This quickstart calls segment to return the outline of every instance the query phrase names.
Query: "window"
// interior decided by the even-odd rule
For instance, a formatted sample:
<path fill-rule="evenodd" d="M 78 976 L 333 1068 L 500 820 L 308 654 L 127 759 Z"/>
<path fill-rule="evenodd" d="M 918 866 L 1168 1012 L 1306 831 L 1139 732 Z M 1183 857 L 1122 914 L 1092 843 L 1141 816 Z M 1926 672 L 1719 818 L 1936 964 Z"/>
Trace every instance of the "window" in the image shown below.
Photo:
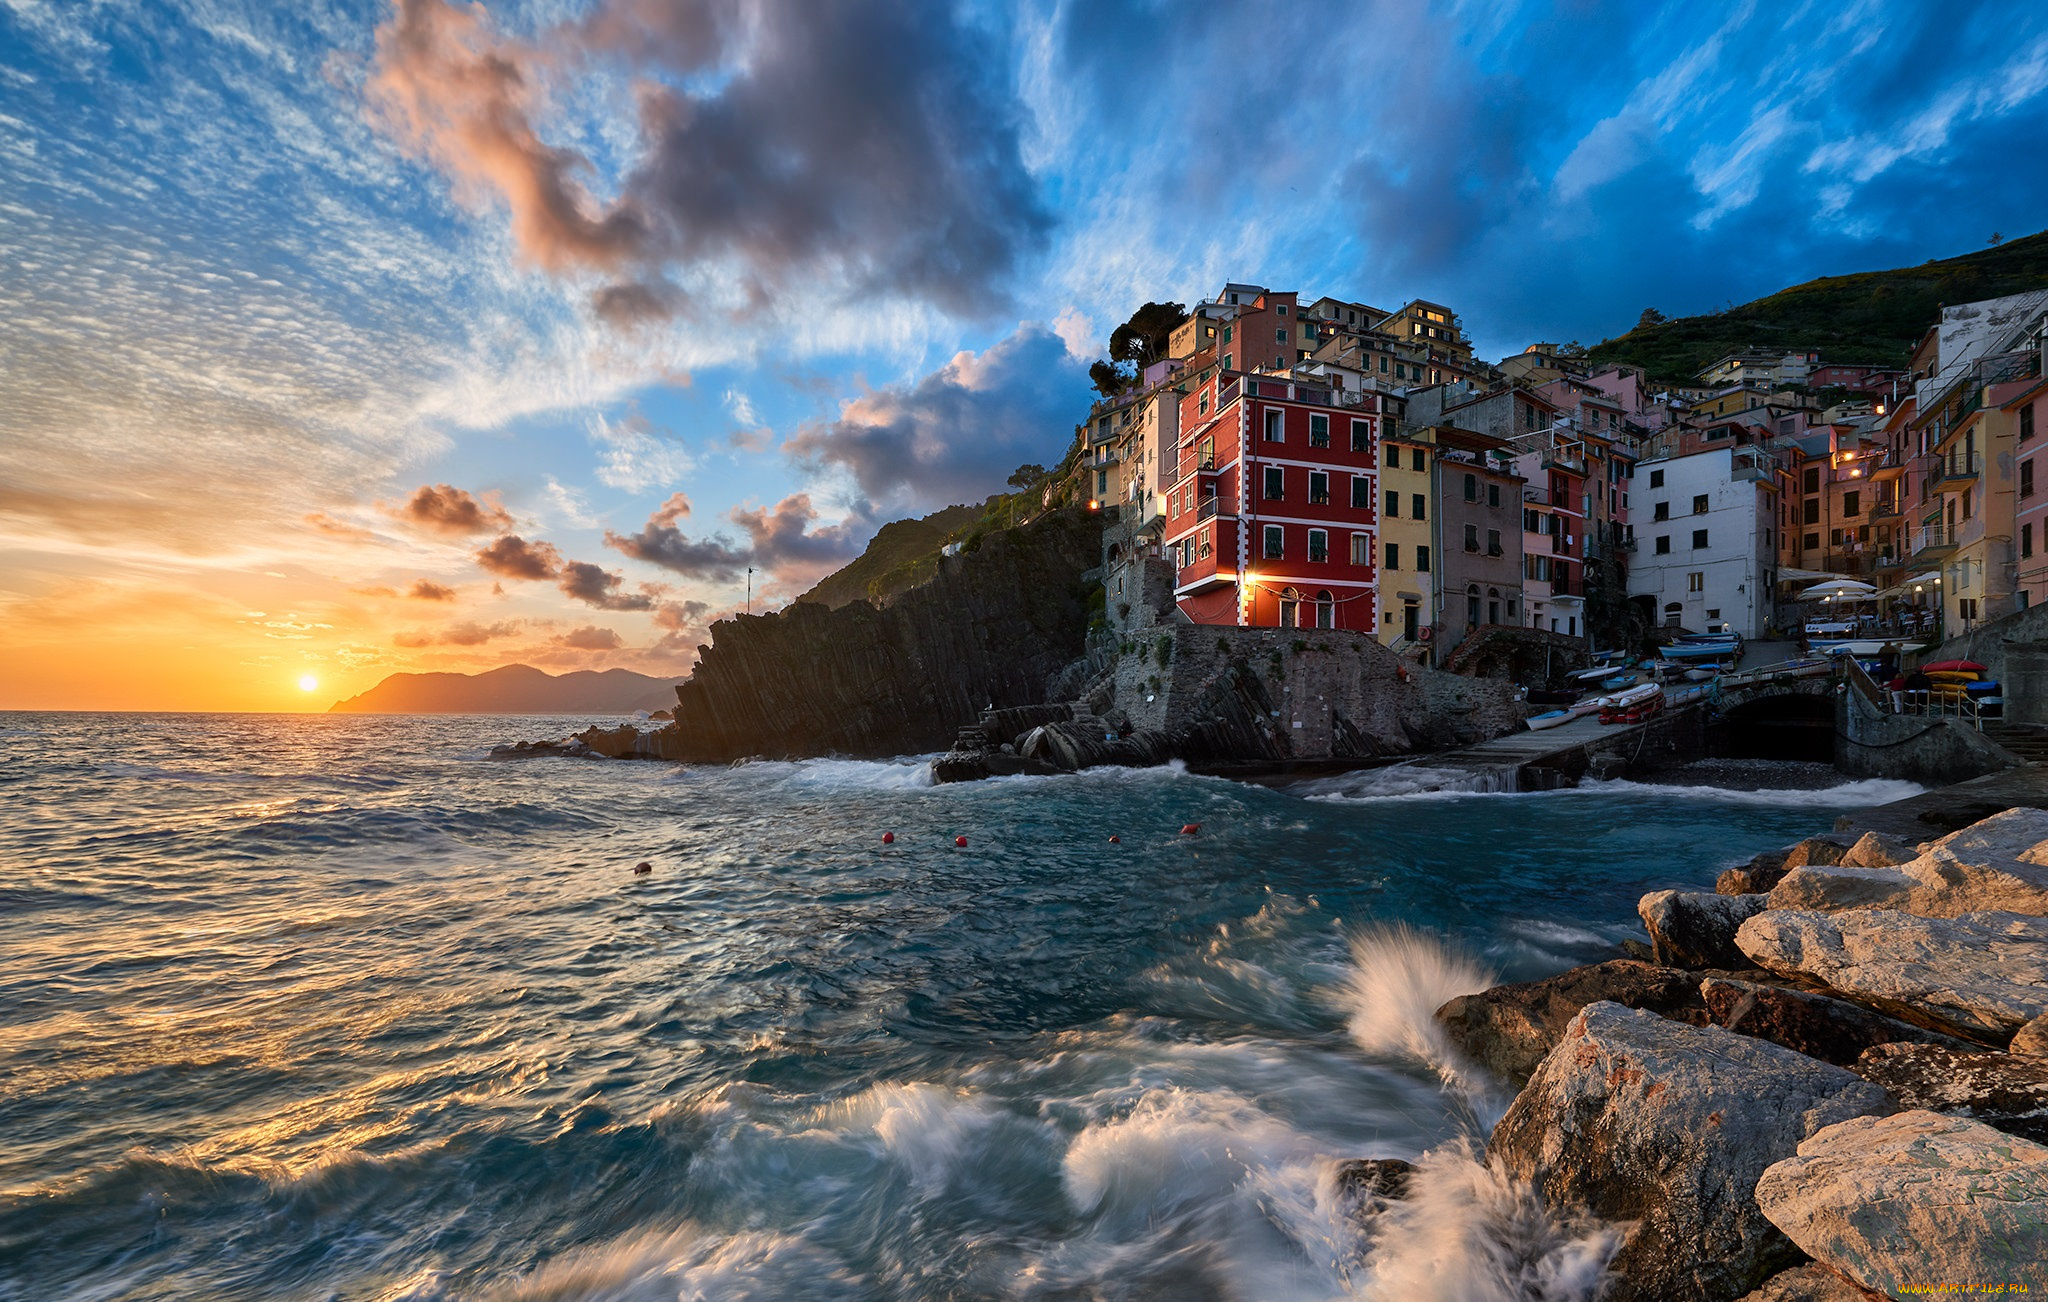
<path fill-rule="evenodd" d="M 1233 358 L 1231 353 L 1224 353 L 1221 357 L 1220 369 L 1227 371 L 1232 369 L 1233 365 Z"/>
<path fill-rule="evenodd" d="M 1499 483 L 1489 483 L 1487 495 L 1489 506 L 1497 508 L 1501 505 L 1500 488 Z"/>
<path fill-rule="evenodd" d="M 1400 514 L 1399 509 L 1399 492 L 1388 489 L 1385 493 L 1385 507 L 1383 515 L 1387 518 L 1398 518 Z"/>
<path fill-rule="evenodd" d="M 1539 522 L 1540 518 L 1535 510 L 1530 508 L 1525 508 L 1523 526 L 1525 532 L 1534 533 L 1540 532 Z"/>
<path fill-rule="evenodd" d="M 1351 444 L 1353 452 L 1363 452 L 1369 450 L 1370 442 L 1370 425 L 1366 421 L 1354 419 L 1351 423 Z"/>
<path fill-rule="evenodd" d="M 1468 502 L 1474 502 L 1478 501 L 1476 476 L 1467 472 L 1463 477 L 1463 499 Z"/>
<path fill-rule="evenodd" d="M 1385 465 L 1389 468 L 1399 469 L 1400 459 L 1400 448 L 1390 444 L 1385 447 Z M 1359 450 L 1357 434 L 1358 423 L 1354 421 L 1354 428 L 1353 451 Z"/>
<path fill-rule="evenodd" d="M 1802 550 L 1813 550 L 1818 549 L 1820 536 L 1817 532 L 1804 534 Z"/>
<path fill-rule="evenodd" d="M 1655 537 L 1653 549 L 1654 554 L 1661 555 L 1669 554 L 1671 550 L 1669 535 L 1659 535 Z"/>
<path fill-rule="evenodd" d="M 2023 442 L 2030 440 L 2035 434 L 2035 403 L 2030 403 L 2018 410 L 2018 441 Z"/>
<path fill-rule="evenodd" d="M 1487 530 L 1487 555 L 1496 557 L 1504 555 L 1500 530 Z"/>
<path fill-rule="evenodd" d="M 1426 455 L 1423 449 L 1414 447 L 1411 451 L 1411 469 L 1416 472 L 1425 472 L 1427 468 L 1426 461 Z"/>
<path fill-rule="evenodd" d="M 1264 413 L 1264 436 L 1266 441 L 1279 442 L 1284 442 L 1283 412 L 1269 409 Z"/>
<path fill-rule="evenodd" d="M 1958 613 L 1963 620 L 1975 620 L 1977 616 L 1977 601 L 1973 598 L 1958 599 Z"/>
<path fill-rule="evenodd" d="M 1311 413 L 1309 420 L 1309 442 L 1311 447 L 1326 448 L 1330 446 L 1329 417 L 1325 414 Z"/>
<path fill-rule="evenodd" d="M 1658 502 L 1653 505 L 1653 522 L 1665 521 L 1669 519 L 1669 502 Z"/>
<path fill-rule="evenodd" d="M 1225 345 L 1232 343 L 1234 330 L 1232 326 L 1227 325 L 1222 329 L 1221 338 L 1221 343 Z"/>
<path fill-rule="evenodd" d="M 1351 478 L 1351 506 L 1357 509 L 1370 509 L 1371 505 L 1372 482 L 1370 478 L 1361 474 L 1354 474 Z"/>
<path fill-rule="evenodd" d="M 1831 546 L 1840 546 L 1843 540 L 1843 531 L 1839 528 L 1830 530 L 1830 542 Z"/>
<path fill-rule="evenodd" d="M 1370 536 L 1363 533 L 1352 533 L 1351 538 L 1351 564 L 1359 566 L 1369 565 L 1370 561 Z"/>
<path fill-rule="evenodd" d="M 1718 608 L 1709 608 L 1706 612 L 1706 618 L 1710 621 L 1718 621 L 1722 615 Z"/>
<path fill-rule="evenodd" d="M 1961 496 L 1962 518 L 1966 521 L 1972 518 L 1974 489 L 1966 489 Z"/>
<path fill-rule="evenodd" d="M 1284 469 L 1276 466 L 1264 467 L 1264 499 L 1275 501 L 1284 500 Z"/>
<path fill-rule="evenodd" d="M 2033 524 L 2029 522 L 2021 526 L 2020 545 L 2020 554 L 2022 558 L 2030 558 L 2033 553 Z"/>
<path fill-rule="evenodd" d="M 1389 370 L 1389 357 L 1383 354 L 1378 356 L 1379 370 L 1383 375 Z"/>
<path fill-rule="evenodd" d="M 1418 545 L 1415 549 L 1415 570 L 1419 572 L 1427 572 L 1430 568 L 1430 547 Z"/>
<path fill-rule="evenodd" d="M 1709 530 L 1695 530 L 1692 534 L 1692 548 L 1697 549 L 1706 548 L 1709 544 Z"/>
<path fill-rule="evenodd" d="M 1289 310 L 1287 304 L 1280 304 L 1276 305 L 1276 313 L 1283 317 L 1288 315 Z"/>
<path fill-rule="evenodd" d="M 1426 507 L 1427 499 L 1425 494 L 1411 494 L 1411 518 L 1422 520 L 1427 518 L 1427 511 Z"/>
<path fill-rule="evenodd" d="M 1328 561 L 1328 539 L 1327 530 L 1311 529 L 1308 533 L 1308 560 L 1319 564 Z"/>
<path fill-rule="evenodd" d="M 2034 492 L 2034 463 L 2031 458 L 2022 462 L 2020 466 L 2019 486 L 2018 493 L 2021 498 L 2031 497 Z"/>
<path fill-rule="evenodd" d="M 1288 332 L 1283 326 L 1276 328 L 1276 343 L 1284 343 L 1288 342 Z"/>
<path fill-rule="evenodd" d="M 1468 552 L 1475 553 L 1479 551 L 1478 526 L 1469 524 L 1464 527 L 1464 549 Z"/>
<path fill-rule="evenodd" d="M 1709 511 L 1709 495 L 1694 495 L 1692 509 L 1692 514 L 1703 514 Z"/>
<path fill-rule="evenodd" d="M 1703 593 L 1704 572 L 1690 572 L 1687 577 L 1689 593 Z"/>
<path fill-rule="evenodd" d="M 1650 472 L 1649 481 L 1649 488 L 1664 488 L 1664 470 L 1657 469 Z"/>
<path fill-rule="evenodd" d="M 1277 525 L 1266 525 L 1263 530 L 1263 555 L 1267 558 L 1281 558 L 1284 553 L 1284 529 Z"/>
<path fill-rule="evenodd" d="M 1860 491 L 1849 491 L 1844 493 L 1843 506 L 1843 514 L 1845 518 L 1852 518 L 1861 515 Z"/>
<path fill-rule="evenodd" d="M 1390 571 L 1399 569 L 1399 544 L 1387 543 L 1384 549 L 1385 555 L 1384 568 Z M 1363 535 L 1354 535 L 1355 539 Z"/>
<path fill-rule="evenodd" d="M 1330 629 L 1335 627 L 1335 601 L 1331 592 L 1327 590 L 1322 590 L 1317 593 L 1316 602 L 1316 627 Z"/>
<path fill-rule="evenodd" d="M 1804 472 L 1803 491 L 1807 493 L 1815 493 L 1819 491 L 1820 483 L 1818 468 L 1807 468 Z"/>
<path fill-rule="evenodd" d="M 1309 477 L 1309 500 L 1311 504 L 1327 505 L 1330 499 L 1329 490 L 1329 476 L 1327 472 L 1311 471 Z"/>
<path fill-rule="evenodd" d="M 1537 426 L 1537 414 L 1535 406 L 1524 404 L 1522 409 L 1525 429 L 1534 430 Z"/>
<path fill-rule="evenodd" d="M 1820 503 L 1818 498 L 1806 498 L 1803 503 L 1801 524 L 1819 524 Z"/>

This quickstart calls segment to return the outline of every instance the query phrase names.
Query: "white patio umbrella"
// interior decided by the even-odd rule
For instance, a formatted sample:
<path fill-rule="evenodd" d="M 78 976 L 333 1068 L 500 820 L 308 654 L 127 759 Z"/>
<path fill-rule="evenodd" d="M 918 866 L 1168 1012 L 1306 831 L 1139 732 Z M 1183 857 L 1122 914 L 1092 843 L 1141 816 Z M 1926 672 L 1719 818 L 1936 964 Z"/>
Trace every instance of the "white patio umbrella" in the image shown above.
<path fill-rule="evenodd" d="M 1815 585 L 1802 591 L 1799 595 L 1799 600 L 1838 600 L 1868 597 L 1877 591 L 1873 585 L 1855 580 L 1837 579 Z"/>

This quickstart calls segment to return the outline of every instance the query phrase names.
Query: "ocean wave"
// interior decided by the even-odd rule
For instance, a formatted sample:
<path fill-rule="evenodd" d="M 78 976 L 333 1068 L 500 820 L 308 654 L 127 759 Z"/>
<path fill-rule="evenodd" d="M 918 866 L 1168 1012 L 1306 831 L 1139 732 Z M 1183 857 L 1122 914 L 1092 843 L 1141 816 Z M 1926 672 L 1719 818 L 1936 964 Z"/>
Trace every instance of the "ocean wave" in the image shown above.
<path fill-rule="evenodd" d="M 1352 940 L 1352 969 L 1341 996 L 1353 1041 L 1368 1052 L 1412 1057 L 1427 1066 L 1479 1111 L 1497 1114 L 1502 1107 L 1492 1095 L 1490 1082 L 1459 1056 L 1433 1014 L 1452 998 L 1485 990 L 1495 983 L 1498 975 L 1438 937 L 1402 924 L 1363 929 Z"/>
<path fill-rule="evenodd" d="M 1620 779 L 1583 782 L 1572 794 L 1613 796 L 1618 795 L 1792 808 L 1841 809 L 1864 808 L 1886 804 L 1924 794 L 1927 788 L 1908 781 L 1888 779 L 1862 779 L 1824 788 L 1747 790 L 1701 785 L 1665 785 Z"/>
<path fill-rule="evenodd" d="M 577 1250 L 517 1280 L 488 1289 L 484 1296 L 504 1302 L 691 1302 L 778 1302 L 799 1297 L 827 1302 L 870 1295 L 857 1275 L 839 1258 L 799 1236 L 765 1231 L 718 1232 L 690 1223 L 666 1232 L 645 1231 L 602 1246 Z M 438 1277 L 382 1296 L 379 1302 L 440 1302 L 469 1294 L 448 1289 Z"/>
<path fill-rule="evenodd" d="M 1304 781 L 1288 789 L 1308 800 L 1339 803 L 1392 800 L 1440 800 L 1506 796 L 1525 797 L 1549 794 L 1541 792 L 1520 792 L 1505 784 L 1513 781 L 1513 768 L 1478 770 L 1455 767 L 1433 767 L 1417 762 Z"/>

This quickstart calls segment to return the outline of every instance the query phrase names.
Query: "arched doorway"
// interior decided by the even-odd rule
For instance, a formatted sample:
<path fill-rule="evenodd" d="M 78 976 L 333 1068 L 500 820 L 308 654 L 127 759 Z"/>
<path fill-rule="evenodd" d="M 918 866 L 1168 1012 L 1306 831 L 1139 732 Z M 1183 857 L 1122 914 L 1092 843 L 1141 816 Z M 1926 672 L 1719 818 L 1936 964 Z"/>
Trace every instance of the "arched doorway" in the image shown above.
<path fill-rule="evenodd" d="M 1335 602 L 1330 590 L 1321 590 L 1317 593 L 1315 607 L 1316 627 L 1328 629 L 1336 627 L 1335 618 Z"/>
<path fill-rule="evenodd" d="M 1279 627 L 1299 627 L 1300 594 L 1296 588 L 1290 586 L 1281 590 L 1279 602 Z"/>

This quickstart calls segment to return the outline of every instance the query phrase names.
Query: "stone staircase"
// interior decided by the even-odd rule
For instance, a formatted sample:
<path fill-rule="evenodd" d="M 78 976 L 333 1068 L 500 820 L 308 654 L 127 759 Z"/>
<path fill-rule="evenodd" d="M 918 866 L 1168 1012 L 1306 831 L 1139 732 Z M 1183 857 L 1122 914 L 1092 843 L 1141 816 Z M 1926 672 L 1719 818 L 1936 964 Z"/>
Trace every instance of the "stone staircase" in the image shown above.
<path fill-rule="evenodd" d="M 2000 720 L 1986 719 L 1982 729 L 1984 736 L 2030 763 L 2048 763 L 2048 727 L 2010 723 Z"/>

